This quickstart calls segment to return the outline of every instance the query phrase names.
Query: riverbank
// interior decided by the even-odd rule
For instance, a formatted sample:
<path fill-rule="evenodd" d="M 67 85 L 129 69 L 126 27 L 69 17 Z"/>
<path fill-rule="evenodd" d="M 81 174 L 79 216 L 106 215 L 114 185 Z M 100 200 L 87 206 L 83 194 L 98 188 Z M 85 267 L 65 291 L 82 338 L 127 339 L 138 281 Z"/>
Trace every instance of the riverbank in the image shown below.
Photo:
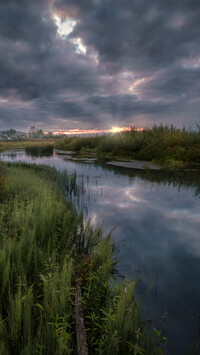
<path fill-rule="evenodd" d="M 127 159 L 132 160 L 146 161 L 150 163 L 161 165 L 165 169 L 200 169 L 200 131 L 188 131 L 184 129 L 178 129 L 172 126 L 160 126 L 153 126 L 152 128 L 141 131 L 135 131 L 134 129 L 110 135 L 105 135 L 93 137 L 69 137 L 62 139 L 56 141 L 55 146 L 56 149 L 76 152 L 79 156 L 94 153 L 98 160 L 110 161 Z"/>
<path fill-rule="evenodd" d="M 11 142 L 0 142 L 0 151 L 13 149 L 24 148 L 31 153 L 35 150 L 36 154 L 42 154 L 46 151 L 48 155 L 48 149 L 54 149 L 60 154 L 75 155 L 71 158 L 98 160 L 100 162 L 114 163 L 124 167 L 148 169 L 161 169 L 183 170 L 187 169 L 200 170 L 200 131 L 188 131 L 184 129 L 178 129 L 173 126 L 164 126 L 160 125 L 141 131 L 136 131 L 133 129 L 119 133 L 92 137 L 71 137 L 51 139 L 33 139 L 25 141 Z M 41 153 L 36 152 L 40 149 Z"/>
<path fill-rule="evenodd" d="M 52 146 L 52 148 L 55 144 L 55 139 L 48 138 L 36 139 L 33 138 L 31 139 L 15 141 L 0 141 L 0 152 L 2 151 L 16 149 L 22 149 L 34 147 L 45 147 Z"/>
<path fill-rule="evenodd" d="M 113 166 L 126 168 L 130 169 L 149 170 L 160 170 L 164 168 L 161 165 L 155 164 L 148 161 L 144 161 L 134 160 L 122 159 L 124 160 L 120 160 L 116 161 L 116 160 L 107 161 L 106 164 L 109 165 Z M 56 154 L 64 156 L 65 159 L 72 161 L 84 162 L 89 163 L 87 162 L 99 163 L 98 159 L 96 158 L 94 153 L 90 153 L 85 155 L 83 153 L 81 156 L 77 156 L 73 151 L 68 151 L 55 149 L 54 151 Z"/>
<path fill-rule="evenodd" d="M 0 204 L 1 209 L 0 228 L 1 234 L 0 269 L 1 289 L 0 293 L 1 305 L 0 314 L 1 354 L 19 353 L 62 354 L 76 354 L 76 325 L 77 319 L 75 309 L 75 282 L 79 284 L 82 290 L 82 296 L 81 303 L 83 310 L 89 353 L 126 354 L 138 353 L 157 354 L 163 334 L 159 333 L 152 333 L 140 315 L 140 307 L 135 298 L 136 283 L 127 281 L 111 287 L 114 281 L 112 273 L 115 262 L 112 251 L 114 246 L 110 239 L 110 235 L 103 237 L 100 229 L 93 230 L 89 224 L 84 224 L 82 215 L 77 214 L 71 202 L 66 202 L 62 190 L 62 186 L 69 196 L 77 191 L 74 176 L 70 177 L 65 173 L 58 174 L 54 169 L 48 167 L 24 164 L 12 165 L 0 165 Z"/>

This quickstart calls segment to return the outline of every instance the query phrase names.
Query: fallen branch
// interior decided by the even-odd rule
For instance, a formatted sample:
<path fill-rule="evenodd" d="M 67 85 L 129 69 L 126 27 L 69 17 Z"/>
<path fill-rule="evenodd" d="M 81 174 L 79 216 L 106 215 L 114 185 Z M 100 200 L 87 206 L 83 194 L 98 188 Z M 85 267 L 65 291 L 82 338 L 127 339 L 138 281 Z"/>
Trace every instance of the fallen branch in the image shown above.
<path fill-rule="evenodd" d="M 85 329 L 83 313 L 81 304 L 80 299 L 81 301 L 81 290 L 80 286 L 78 282 L 76 282 L 75 285 L 75 304 L 76 324 L 76 332 L 77 350 L 77 354 L 80 355 L 88 355 L 88 345 L 87 345 Z"/>

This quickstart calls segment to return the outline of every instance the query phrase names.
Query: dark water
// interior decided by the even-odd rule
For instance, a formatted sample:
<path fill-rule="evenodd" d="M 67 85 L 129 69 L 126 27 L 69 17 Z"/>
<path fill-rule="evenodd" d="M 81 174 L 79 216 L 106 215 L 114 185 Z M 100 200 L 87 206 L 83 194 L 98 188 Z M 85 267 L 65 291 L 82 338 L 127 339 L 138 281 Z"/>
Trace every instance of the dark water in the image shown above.
<path fill-rule="evenodd" d="M 81 206 L 87 211 L 86 215 L 94 225 L 102 225 L 106 234 L 114 227 L 113 236 L 117 246 L 117 255 L 120 259 L 118 267 L 119 274 L 131 278 L 140 277 L 138 292 L 144 306 L 144 312 L 157 328 L 162 328 L 162 315 L 167 310 L 167 330 L 168 344 L 164 353 L 172 355 L 188 354 L 193 344 L 199 339 L 200 287 L 200 177 L 198 172 L 173 172 L 129 170 L 105 166 L 98 166 L 93 163 L 83 163 L 65 160 L 65 156 L 52 155 L 44 157 L 28 154 L 23 150 L 2 153 L 0 159 L 8 161 L 19 161 L 34 162 L 38 164 L 47 164 L 61 170 L 66 168 L 69 173 L 77 173 L 78 182 L 84 183 L 86 192 L 81 201 Z"/>

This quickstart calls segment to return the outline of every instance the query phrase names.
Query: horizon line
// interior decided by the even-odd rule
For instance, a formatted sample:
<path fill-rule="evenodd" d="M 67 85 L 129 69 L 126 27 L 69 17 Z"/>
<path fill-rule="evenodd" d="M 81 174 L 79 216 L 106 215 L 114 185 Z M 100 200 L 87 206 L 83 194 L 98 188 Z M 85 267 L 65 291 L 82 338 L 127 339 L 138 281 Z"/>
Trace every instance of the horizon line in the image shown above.
<path fill-rule="evenodd" d="M 137 130 L 135 131 L 140 131 L 144 130 L 144 128 L 140 128 L 124 127 L 113 127 L 109 129 L 72 129 L 66 130 L 62 129 L 62 130 L 53 131 L 51 132 L 55 135 L 73 135 L 90 134 L 109 133 L 117 133 L 125 131 L 129 131 L 132 129 Z M 48 134 L 48 130 L 43 133 Z"/>

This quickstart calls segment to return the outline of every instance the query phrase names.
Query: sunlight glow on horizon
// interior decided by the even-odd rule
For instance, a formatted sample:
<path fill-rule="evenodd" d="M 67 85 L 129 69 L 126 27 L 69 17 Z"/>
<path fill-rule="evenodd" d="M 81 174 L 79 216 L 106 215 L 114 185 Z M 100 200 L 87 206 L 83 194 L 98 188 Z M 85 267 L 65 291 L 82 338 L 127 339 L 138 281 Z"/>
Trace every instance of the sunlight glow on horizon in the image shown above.
<path fill-rule="evenodd" d="M 111 133 L 117 133 L 125 131 L 128 131 L 132 129 L 131 127 L 113 127 L 110 129 L 103 130 L 97 129 L 93 129 L 89 130 L 79 129 L 61 130 L 51 132 L 55 135 L 76 135 L 93 134 Z M 139 131 L 141 131 L 145 129 L 143 128 L 134 128 L 134 130 Z M 46 134 L 48 134 L 47 130 L 45 133 Z"/>
<path fill-rule="evenodd" d="M 130 129 L 125 129 L 122 127 L 123 128 L 119 127 L 112 127 L 111 131 L 112 133 L 116 133 L 120 132 L 124 130 L 128 130 Z"/>

